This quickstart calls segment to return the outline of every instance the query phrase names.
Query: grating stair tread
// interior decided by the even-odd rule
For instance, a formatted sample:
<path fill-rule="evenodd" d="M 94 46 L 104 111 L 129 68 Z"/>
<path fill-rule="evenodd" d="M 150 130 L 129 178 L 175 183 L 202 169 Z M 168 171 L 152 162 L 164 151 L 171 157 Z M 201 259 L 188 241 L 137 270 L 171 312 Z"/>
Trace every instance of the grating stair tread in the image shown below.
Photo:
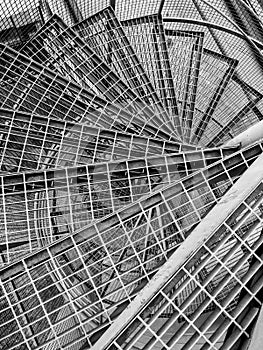
<path fill-rule="evenodd" d="M 27 171 L 31 169 L 39 170 L 48 167 L 61 167 L 106 161 L 111 161 L 121 159 L 133 159 L 155 155 L 167 154 L 185 151 L 197 150 L 199 147 L 184 144 L 149 138 L 107 129 L 98 128 L 84 124 L 67 121 L 58 120 L 54 118 L 36 115 L 25 112 L 20 112 L 2 108 L 0 111 L 0 166 L 1 172 L 16 172 Z"/>
<path fill-rule="evenodd" d="M 106 63 L 100 59 L 87 43 L 86 43 L 57 16 L 53 15 L 37 34 L 22 48 L 21 52 L 43 64 L 78 83 L 87 90 L 99 95 L 109 103 L 114 104 L 130 112 L 136 118 L 145 120 L 154 125 L 164 124 L 165 120 L 159 120 L 161 114 L 155 115 L 150 106 L 143 102 L 110 68 Z M 168 132 L 169 129 L 164 125 L 164 131 Z M 170 129 L 170 133 L 174 132 Z"/>
<path fill-rule="evenodd" d="M 165 113 L 160 100 L 157 94 L 127 38 L 123 29 L 120 23 L 111 7 L 109 7 L 72 27 L 98 55 L 110 66 L 112 70 L 120 76 L 133 90 L 139 96 L 150 106 L 155 105 L 155 110 L 160 113 Z M 168 115 L 166 120 L 169 122 Z"/>
<path fill-rule="evenodd" d="M 181 128 L 178 113 L 178 109 L 174 85 L 172 77 L 169 57 L 162 20 L 158 15 L 152 15 L 150 16 L 143 17 L 120 22 L 123 26 L 125 33 L 129 40 L 135 52 L 156 90 L 162 102 L 169 112 L 174 123 L 174 127 L 181 135 Z"/>
<path fill-rule="evenodd" d="M 103 333 L 109 321 L 105 313 L 117 312 L 118 306 L 123 304 L 128 295 L 132 296 L 144 286 L 152 274 L 161 267 L 178 246 L 184 241 L 191 237 L 191 231 L 210 211 L 220 199 L 244 173 L 251 163 L 255 162 L 262 153 L 262 145 L 257 144 L 247 150 L 241 151 L 213 164 L 206 168 L 141 199 L 128 207 L 123 208 L 88 226 L 84 227 L 73 235 L 67 235 L 60 241 L 55 242 L 50 246 L 24 258 L 20 258 L 15 264 L 8 265 L 1 270 L 2 292 L 1 300 L 6 306 L 2 309 L 9 325 L 14 317 L 9 311 L 17 304 L 12 299 L 8 305 L 7 298 L 10 292 L 13 296 L 17 292 L 21 294 L 20 303 L 21 307 L 25 305 L 32 310 L 36 322 L 39 318 L 38 311 L 33 302 L 40 292 L 46 304 L 52 305 L 55 300 L 61 300 L 60 311 L 65 310 L 69 306 L 68 297 L 75 299 L 68 313 L 69 324 L 61 319 L 57 318 L 56 328 L 52 327 L 46 331 L 55 333 L 58 340 L 66 345 L 70 345 L 70 338 L 66 337 L 72 326 L 76 343 L 84 338 L 80 335 L 85 326 L 85 339 L 89 344 L 89 338 L 101 329 Z M 27 331 L 30 320 L 24 319 L 22 329 L 15 329 L 12 334 L 5 334 L 2 341 L 9 341 L 16 335 L 20 335 Z M 79 324 L 76 317 L 80 306 L 82 311 L 93 315 L 86 319 L 84 323 Z M 46 311 L 43 321 L 50 322 L 52 317 L 57 317 L 54 309 Z M 53 285 L 57 288 L 56 297 L 47 293 Z M 42 347 L 49 342 L 55 345 L 56 339 L 49 338 L 41 343 Z M 37 327 L 28 342 L 33 338 L 39 339 Z M 28 299 L 28 284 L 35 286 Z M 74 278 L 73 267 L 77 272 L 78 279 Z M 52 267 L 52 274 L 45 272 Z M 123 276 L 121 285 L 118 276 Z M 241 153 L 246 161 L 239 158 Z M 174 222 L 169 221 L 175 215 Z M 21 288 L 21 279 L 25 282 Z M 147 221 L 151 218 L 150 227 Z M 64 258 L 66 253 L 68 263 Z M 92 284 L 92 290 L 87 290 Z M 152 206 L 148 207 L 151 199 Z M 96 305 L 100 308 L 99 314 Z M 100 327 L 96 326 L 99 320 Z M 115 268 L 119 271 L 117 276 Z M 221 168 L 224 163 L 225 169 Z M 20 340 L 19 345 L 24 343 Z M 45 276 L 49 277 L 48 281 Z"/>

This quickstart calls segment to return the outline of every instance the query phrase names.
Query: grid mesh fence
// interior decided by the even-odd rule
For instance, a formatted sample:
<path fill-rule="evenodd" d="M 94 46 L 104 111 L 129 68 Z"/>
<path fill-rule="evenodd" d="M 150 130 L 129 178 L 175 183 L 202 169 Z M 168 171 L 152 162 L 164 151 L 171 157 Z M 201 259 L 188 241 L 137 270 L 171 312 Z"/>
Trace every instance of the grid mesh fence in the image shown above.
<path fill-rule="evenodd" d="M 0 6 L 0 16 L 1 20 L 0 29 L 0 42 L 7 44 L 13 47 L 18 48 L 30 39 L 30 38 L 43 24 L 45 20 L 45 9 L 41 5 L 39 0 L 32 0 L 17 2 L 18 1 L 2 0 Z"/>

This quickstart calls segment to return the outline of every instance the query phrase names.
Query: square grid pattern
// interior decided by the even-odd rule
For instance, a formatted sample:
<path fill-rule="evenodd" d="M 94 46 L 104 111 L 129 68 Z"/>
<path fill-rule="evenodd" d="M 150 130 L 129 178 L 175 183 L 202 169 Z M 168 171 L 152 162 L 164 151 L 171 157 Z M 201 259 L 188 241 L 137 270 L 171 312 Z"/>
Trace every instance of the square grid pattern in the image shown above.
<path fill-rule="evenodd" d="M 134 295 L 148 282 L 152 275 L 169 257 L 191 231 L 211 209 L 255 159 L 262 153 L 262 146 L 259 144 L 246 150 L 242 151 L 183 179 L 110 215 L 99 221 L 89 225 L 32 255 L 21 259 L 16 263 L 1 270 L 1 295 L 0 300 L 2 307 L 1 317 L 4 327 L 1 341 L 8 345 L 10 349 L 35 348 L 49 344 L 53 348 L 80 349 L 85 343 L 88 347 L 104 329 L 119 314 L 126 302 L 130 302 Z M 180 302 L 184 305 L 185 296 L 182 292 Z M 27 312 L 21 316 L 21 309 L 26 308 Z"/>

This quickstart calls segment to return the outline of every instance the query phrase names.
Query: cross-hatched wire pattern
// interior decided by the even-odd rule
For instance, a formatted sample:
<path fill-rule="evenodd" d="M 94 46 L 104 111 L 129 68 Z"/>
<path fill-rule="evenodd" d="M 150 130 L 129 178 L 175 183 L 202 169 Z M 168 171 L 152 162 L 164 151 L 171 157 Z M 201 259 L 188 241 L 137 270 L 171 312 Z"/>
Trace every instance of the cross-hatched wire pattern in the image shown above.
<path fill-rule="evenodd" d="M 0 109 L 0 168 L 1 172 L 16 172 L 27 171 L 31 169 L 38 170 L 49 167 L 65 167 L 83 164 L 110 161 L 121 159 L 133 159 L 156 155 L 166 154 L 194 150 L 198 148 L 190 145 L 185 145 L 157 139 L 142 137 L 117 131 L 105 129 L 101 129 L 84 124 L 57 120 L 53 118 L 5 109 Z"/>
<path fill-rule="evenodd" d="M 105 98 L 109 102 L 115 104 L 123 109 L 128 110 L 133 116 L 149 122 L 157 126 L 169 122 L 165 116 L 165 112 L 161 113 L 161 105 L 157 115 L 155 115 L 150 104 L 145 102 L 129 88 L 91 48 L 88 44 L 83 41 L 73 30 L 66 26 L 64 22 L 58 17 L 55 14 L 28 43 L 22 48 L 21 52 L 47 66 L 52 69 L 80 84 L 86 89 Z M 173 133 L 172 128 L 169 133 Z M 162 117 L 161 121 L 158 116 Z"/>
<path fill-rule="evenodd" d="M 2 189 L 0 221 L 4 223 L 3 230 L 0 235 L 2 246 L 2 251 L 6 257 L 1 260 L 6 263 L 18 258 L 24 253 L 30 252 L 55 240 L 68 233 L 72 233 L 92 221 L 97 220 L 148 194 L 162 187 L 186 176 L 233 153 L 234 149 L 213 149 L 151 157 L 132 160 L 94 164 L 85 166 L 62 169 L 53 169 L 40 172 L 32 172 L 7 175 L 2 177 Z"/>
<path fill-rule="evenodd" d="M 241 30 L 238 23 L 236 23 L 233 21 L 231 22 L 232 19 L 229 11 L 227 9 L 224 14 L 224 10 L 228 7 L 225 5 L 225 1 L 220 1 L 214 0 L 210 1 L 202 0 L 187 0 L 184 2 L 179 2 L 177 6 L 174 6 L 173 0 L 165 0 L 161 9 L 162 17 L 167 17 L 174 18 L 179 17 L 184 19 L 189 18 L 206 21 L 211 23 L 215 23 L 223 28 L 234 30 L 240 32 Z M 223 16 L 227 13 L 227 17 Z M 235 3 L 235 0 L 230 2 Z M 239 0 L 236 1 L 240 2 Z"/>
<path fill-rule="evenodd" d="M 252 191 L 243 198 L 239 198 L 239 203 L 221 224 L 206 234 L 191 251 L 191 246 L 184 247 L 188 252 L 187 256 L 175 270 L 170 269 L 165 280 L 160 278 L 161 270 L 158 277 L 160 282 L 153 293 L 148 295 L 141 308 L 138 306 L 133 318 L 125 325 L 109 346 L 102 347 L 107 350 L 134 349 L 174 349 L 180 344 L 187 350 L 195 347 L 201 349 L 225 349 L 238 350 L 247 348 L 253 327 L 255 323 L 262 304 L 263 279 L 262 275 L 263 259 L 263 205 L 262 201 L 263 185 L 261 175 L 261 181 L 257 182 Z M 174 262 L 180 258 L 179 251 L 174 253 Z M 167 312 L 171 312 L 171 318 L 163 318 Z M 203 314 L 208 308 L 209 314 Z"/>
<path fill-rule="evenodd" d="M 232 130 L 244 117 L 248 113 L 255 110 L 255 116 L 251 120 L 251 124 L 257 122 L 262 119 L 262 115 L 257 106 L 257 105 L 262 99 L 262 95 L 242 81 L 234 74 L 232 78 L 228 83 L 223 94 L 218 101 L 213 107 L 214 107 L 209 116 L 208 114 L 204 115 L 207 116 L 206 120 L 203 119 L 199 125 L 200 129 L 195 131 L 193 135 L 193 140 L 198 140 L 198 144 L 202 145 L 207 144 L 212 144 L 221 140 L 222 144 L 226 140 L 224 136 L 227 134 L 227 131 Z M 240 132 L 244 131 L 240 122 L 240 128 L 237 132 L 232 131 L 234 136 L 238 135 Z"/>
<path fill-rule="evenodd" d="M 1 319 L 4 324 L 0 341 L 11 349 L 16 349 L 27 346 L 32 348 L 49 345 L 56 349 L 63 347 L 79 349 L 85 344 L 89 346 L 97 340 L 107 327 L 123 309 L 131 299 L 149 280 L 155 271 L 168 259 L 170 255 L 190 233 L 192 228 L 199 223 L 224 194 L 262 152 L 262 145 L 258 144 L 240 152 L 183 179 L 108 216 L 101 220 L 83 228 L 72 235 L 68 235 L 63 239 L 1 270 Z M 28 310 L 20 318 L 22 308 Z M 186 298 L 182 295 L 181 303 Z"/>
<path fill-rule="evenodd" d="M 263 7 L 261 3 L 259 2 L 261 1 L 255 0 L 249 0 L 248 3 L 251 6 L 252 10 L 258 17 L 261 21 L 262 23 L 263 15 Z"/>
<path fill-rule="evenodd" d="M 115 0 L 114 1 L 110 0 L 101 0 L 91 1 L 75 0 L 75 6 L 77 6 L 78 10 L 74 11 L 79 15 L 75 23 L 76 24 L 82 21 L 104 9 L 110 6 L 114 7 L 114 4 Z M 57 12 L 53 12 L 56 13 L 64 19 L 64 15 Z"/>
<path fill-rule="evenodd" d="M 146 1 L 140 0 L 139 1 L 133 0 L 118 0 L 113 2 L 115 2 L 115 4 L 114 8 L 117 15 L 121 20 L 125 20 L 134 19 L 144 16 L 155 15 L 159 10 L 162 0 L 150 0 Z"/>
<path fill-rule="evenodd" d="M 0 29 L 0 42 L 7 44 L 13 47 L 18 48 L 24 43 L 28 41 L 31 36 L 44 24 L 44 17 L 45 9 L 42 3 L 41 5 L 38 0 L 34 0 L 22 1 L 18 4 L 16 1 L 2 0 L 0 6 L 0 16 L 1 20 Z"/>
<path fill-rule="evenodd" d="M 62 0 L 47 0 L 43 2 L 46 4 L 45 11 L 45 13 L 47 17 L 46 20 L 48 20 L 54 14 L 55 14 L 63 18 L 63 19 L 67 25 L 71 26 L 77 23 L 83 19 L 83 14 L 80 10 L 78 4 L 79 2 L 75 0 L 64 1 Z M 99 3 L 100 0 L 98 0 Z"/>
<path fill-rule="evenodd" d="M 209 21 L 219 24 L 224 27 L 242 31 L 247 34 L 253 37 L 262 42 L 263 36 L 263 32 L 262 19 L 260 19 L 253 10 L 251 6 L 248 6 L 248 2 L 236 0 L 230 2 L 226 1 L 221 1 L 214 0 L 210 1 L 192 1 L 195 6 L 196 15 L 198 14 Z"/>

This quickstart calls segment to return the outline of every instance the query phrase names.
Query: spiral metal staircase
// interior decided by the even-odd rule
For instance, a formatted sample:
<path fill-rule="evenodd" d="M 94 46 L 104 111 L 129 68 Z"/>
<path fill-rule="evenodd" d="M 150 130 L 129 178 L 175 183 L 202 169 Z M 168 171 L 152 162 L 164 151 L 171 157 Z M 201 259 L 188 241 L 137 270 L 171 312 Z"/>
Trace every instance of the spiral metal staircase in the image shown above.
<path fill-rule="evenodd" d="M 258 0 L 64 0 L 1 0 L 0 8 L 0 268 L 0 349 L 27 350 L 36 349 L 101 350 L 260 350 L 262 345 L 263 308 L 263 4 Z"/>

